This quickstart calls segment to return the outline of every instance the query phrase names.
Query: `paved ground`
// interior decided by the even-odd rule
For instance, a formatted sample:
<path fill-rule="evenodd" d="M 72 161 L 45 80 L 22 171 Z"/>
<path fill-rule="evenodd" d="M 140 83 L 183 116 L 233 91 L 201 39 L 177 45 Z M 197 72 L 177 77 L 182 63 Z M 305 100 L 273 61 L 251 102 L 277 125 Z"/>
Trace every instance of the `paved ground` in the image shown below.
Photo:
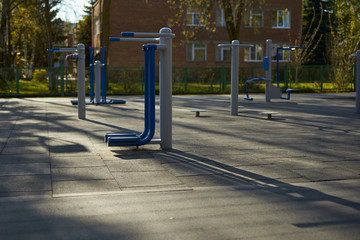
<path fill-rule="evenodd" d="M 240 101 L 239 116 L 230 116 L 229 96 L 173 96 L 173 149 L 164 151 L 157 145 L 142 146 L 138 150 L 134 147 L 108 148 L 103 141 L 104 133 L 119 131 L 143 131 L 143 103 L 141 97 L 123 97 L 127 105 L 87 106 L 87 120 L 77 120 L 77 107 L 71 106 L 69 98 L 44 98 L 0 99 L 0 239 L 349 239 L 360 239 L 360 114 L 355 113 L 355 99 L 353 94 L 311 95 L 293 95 L 291 101 L 279 100 L 266 104 L 262 95 L 256 96 L 253 102 Z M 199 117 L 195 117 L 194 109 L 206 110 Z M 270 120 L 263 113 L 276 112 Z"/>

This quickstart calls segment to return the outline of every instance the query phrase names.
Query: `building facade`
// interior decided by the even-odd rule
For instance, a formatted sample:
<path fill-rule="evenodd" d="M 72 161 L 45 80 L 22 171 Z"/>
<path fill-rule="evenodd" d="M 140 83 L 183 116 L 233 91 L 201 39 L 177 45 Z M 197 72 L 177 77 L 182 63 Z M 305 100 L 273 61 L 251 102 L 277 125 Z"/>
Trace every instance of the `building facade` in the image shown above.
<path fill-rule="evenodd" d="M 98 0 L 93 7 L 92 23 L 93 35 L 93 44 L 99 53 L 101 46 L 108 46 L 108 62 L 110 66 L 129 67 L 143 66 L 142 43 L 126 42 L 109 42 L 109 37 L 120 37 L 121 32 L 157 32 L 163 27 L 168 27 L 171 19 L 175 16 L 176 10 L 170 8 L 165 0 Z M 276 46 L 289 46 L 301 41 L 302 0 L 266 0 L 265 4 L 258 8 L 250 8 L 244 12 L 241 26 L 239 39 L 240 43 L 251 44 L 255 47 L 240 49 L 240 64 L 244 66 L 261 65 L 266 52 L 266 40 L 271 39 Z M 173 66 L 180 67 L 212 67 L 230 64 L 230 49 L 216 47 L 221 43 L 230 43 L 225 23 L 222 9 L 216 9 L 216 32 L 208 32 L 200 20 L 200 12 L 187 10 L 184 27 L 171 27 L 176 36 L 173 42 Z M 187 40 L 182 33 L 184 28 L 190 29 L 196 27 L 201 29 L 195 40 Z M 287 62 L 291 60 L 289 52 L 281 52 L 280 61 Z"/>

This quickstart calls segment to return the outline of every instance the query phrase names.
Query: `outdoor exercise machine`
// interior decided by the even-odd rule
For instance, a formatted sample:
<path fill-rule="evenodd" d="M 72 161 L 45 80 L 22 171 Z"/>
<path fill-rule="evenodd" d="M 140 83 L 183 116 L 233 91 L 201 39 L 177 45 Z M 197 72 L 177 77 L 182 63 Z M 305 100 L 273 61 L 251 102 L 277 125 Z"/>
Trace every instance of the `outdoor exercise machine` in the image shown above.
<path fill-rule="evenodd" d="M 90 101 L 84 104 L 89 105 L 96 104 L 94 105 L 107 104 L 124 104 L 127 102 L 123 100 L 116 100 L 112 99 L 107 102 L 107 78 L 106 51 L 106 47 L 101 47 L 101 61 L 95 61 L 94 52 L 95 54 L 95 48 L 90 46 L 89 50 L 90 62 L 89 66 L 90 86 Z M 77 105 L 78 101 L 73 99 L 71 102 L 72 105 Z M 95 93 L 94 91 L 95 88 Z"/>
<path fill-rule="evenodd" d="M 231 63 L 232 63 L 231 68 L 231 101 L 230 105 L 231 111 L 231 115 L 236 116 L 238 115 L 238 107 L 239 79 L 239 48 L 242 47 L 253 47 L 253 45 L 249 44 L 239 44 L 239 40 L 233 40 L 231 44 L 218 44 L 217 46 L 221 48 L 232 48 L 232 52 Z"/>
<path fill-rule="evenodd" d="M 85 97 L 85 48 L 84 44 L 79 44 L 78 43 L 77 48 L 55 48 L 49 49 L 46 51 L 51 52 L 75 52 L 75 54 L 68 55 L 67 54 L 66 59 L 73 59 L 77 61 L 77 84 L 78 92 L 77 94 L 78 98 L 77 102 L 78 108 L 78 118 L 80 119 L 84 119 L 86 118 Z"/>
<path fill-rule="evenodd" d="M 270 102 L 271 98 L 281 98 L 281 93 L 280 89 L 272 85 L 271 80 L 272 82 L 271 75 L 271 71 L 272 67 L 271 66 L 272 64 L 271 59 L 273 50 L 272 41 L 273 40 L 270 39 L 266 40 L 266 55 L 263 61 L 263 67 L 265 71 L 265 77 L 263 78 L 250 78 L 245 82 L 244 87 L 246 97 L 243 99 L 252 101 L 254 99 L 250 97 L 249 97 L 247 89 L 247 84 L 258 81 L 265 81 L 266 85 L 265 90 L 265 98 L 266 102 Z"/>
<path fill-rule="evenodd" d="M 357 58 L 356 65 L 356 80 L 355 84 L 356 92 L 356 112 L 359 113 L 360 113 L 360 50 L 358 50 L 357 53 L 352 55 L 353 56 Z"/>
<path fill-rule="evenodd" d="M 264 78 L 250 78 L 246 81 L 244 85 L 244 89 L 246 94 L 245 100 L 253 100 L 253 98 L 249 97 L 247 89 L 247 84 L 257 81 L 265 81 L 266 83 L 265 96 L 266 102 L 270 102 L 271 98 L 278 98 L 283 99 L 290 100 L 290 94 L 293 92 L 299 92 L 299 89 L 287 89 L 283 91 L 279 88 L 279 51 L 285 51 L 285 50 L 289 51 L 299 49 L 305 49 L 305 47 L 292 47 L 294 46 L 286 47 L 280 47 L 276 49 L 277 72 L 276 78 L 277 82 L 277 86 L 273 86 L 271 76 L 272 69 L 271 64 L 272 63 L 271 59 L 273 55 L 274 48 L 271 39 L 266 40 L 266 56 L 263 62 L 263 66 L 266 73 Z M 287 97 L 282 97 L 282 92 L 287 92 Z"/>
<path fill-rule="evenodd" d="M 143 145 L 149 143 L 152 139 L 154 135 L 155 131 L 155 51 L 158 47 L 154 44 L 149 45 L 144 45 L 143 48 L 145 56 L 145 62 L 144 67 L 145 71 L 144 76 L 145 81 L 144 106 L 144 130 L 139 136 L 134 133 L 115 133 L 105 134 L 105 140 L 108 144 L 108 146 L 136 146 Z"/>
<path fill-rule="evenodd" d="M 107 100 L 107 61 L 106 63 L 107 55 L 107 47 L 101 47 L 101 61 L 95 61 L 95 50 L 94 46 L 89 48 L 90 60 L 90 104 L 97 104 L 95 105 L 104 104 L 125 104 L 127 101 L 113 99 Z M 94 90 L 94 81 L 95 83 L 95 93 Z"/>
<path fill-rule="evenodd" d="M 159 44 L 146 45 L 149 47 L 144 47 L 145 57 L 145 80 L 150 79 L 146 82 L 152 81 L 150 76 L 153 74 L 151 70 L 153 65 L 155 66 L 155 61 L 152 57 L 152 51 L 160 50 L 159 65 L 160 102 L 160 139 L 151 139 L 151 141 L 147 142 L 141 140 L 147 127 L 150 128 L 152 123 L 149 119 L 147 124 L 145 122 L 145 130 L 139 137 L 134 133 L 109 133 L 105 134 L 105 140 L 108 144 L 108 146 L 137 146 L 150 143 L 160 144 L 162 149 L 172 149 L 172 38 L 176 37 L 172 32 L 170 28 L 162 28 L 159 33 L 123 32 L 120 37 L 110 37 L 110 42 L 156 42 Z M 149 118 L 150 120 L 155 108 L 153 110 L 149 100 L 145 102 L 145 121 Z M 149 98 L 151 86 L 146 86 L 149 84 L 145 82 L 145 100 Z M 156 48 L 150 47 L 148 46 L 156 46 Z"/>

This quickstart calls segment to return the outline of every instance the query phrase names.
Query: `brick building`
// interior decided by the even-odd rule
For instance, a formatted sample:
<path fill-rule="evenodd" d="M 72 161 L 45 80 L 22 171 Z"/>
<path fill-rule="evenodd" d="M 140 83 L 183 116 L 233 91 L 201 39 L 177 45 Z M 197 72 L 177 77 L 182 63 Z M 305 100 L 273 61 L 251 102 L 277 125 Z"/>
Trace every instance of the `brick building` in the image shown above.
<path fill-rule="evenodd" d="M 99 52 L 99 46 L 108 46 L 108 62 L 110 66 L 125 66 L 130 67 L 143 65 L 143 56 L 140 43 L 120 42 L 109 42 L 109 37 L 120 37 L 120 32 L 157 32 L 163 27 L 167 27 L 170 19 L 177 13 L 168 7 L 166 0 L 118 0 L 114 1 L 106 0 L 98 0 L 93 7 L 93 44 Z M 302 9 L 302 0 L 267 0 L 263 7 L 249 9 L 244 14 L 240 32 L 240 43 L 250 43 L 255 47 L 240 50 L 241 65 L 261 65 L 266 52 L 265 45 L 266 39 L 272 39 L 274 43 L 280 46 L 294 45 L 296 38 L 299 42 L 301 31 Z M 186 41 L 181 28 L 171 28 L 177 37 L 173 40 L 173 66 L 180 67 L 210 67 L 226 65 L 230 65 L 230 50 L 217 48 L 217 44 L 230 42 L 225 26 L 222 9 L 216 10 L 217 27 L 214 33 L 202 31 L 195 41 Z M 199 12 L 188 10 L 186 18 L 186 27 L 202 26 L 199 20 Z M 279 57 L 283 61 L 289 61 L 290 56 L 287 51 Z"/>

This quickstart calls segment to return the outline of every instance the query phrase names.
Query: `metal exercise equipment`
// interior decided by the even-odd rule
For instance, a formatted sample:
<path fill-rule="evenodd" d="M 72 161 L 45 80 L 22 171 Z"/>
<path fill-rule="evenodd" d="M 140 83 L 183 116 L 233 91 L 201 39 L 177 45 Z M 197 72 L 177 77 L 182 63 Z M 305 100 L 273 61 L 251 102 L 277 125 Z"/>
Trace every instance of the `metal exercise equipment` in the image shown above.
<path fill-rule="evenodd" d="M 359 113 L 360 113 L 360 50 L 358 50 L 356 54 L 350 55 L 357 58 L 356 65 L 356 80 L 355 84 L 356 90 L 356 112 Z"/>
<path fill-rule="evenodd" d="M 264 59 L 264 69 L 267 75 L 263 78 L 250 78 L 246 81 L 244 85 L 244 89 L 246 94 L 245 100 L 253 101 L 253 98 L 249 97 L 247 89 L 247 84 L 257 81 L 265 81 L 266 83 L 265 96 L 266 102 L 270 102 L 272 98 L 278 98 L 283 99 L 290 100 L 290 94 L 293 92 L 299 92 L 299 89 L 291 89 L 281 90 L 279 86 L 279 51 L 281 50 L 286 51 L 284 50 L 290 51 L 298 49 L 305 49 L 305 47 L 280 47 L 276 49 L 277 72 L 276 78 L 277 82 L 277 86 L 272 86 L 271 71 L 272 73 L 271 62 L 272 64 L 271 58 L 273 54 L 274 49 L 271 38 L 266 41 L 266 56 Z M 283 92 L 287 93 L 287 97 L 282 97 Z"/>
<path fill-rule="evenodd" d="M 77 102 L 78 108 L 78 118 L 81 119 L 85 119 L 86 117 L 85 96 L 85 48 L 84 44 L 79 44 L 78 43 L 77 48 L 55 48 L 49 49 L 46 51 L 51 52 L 74 52 L 77 54 L 73 54 L 66 56 L 66 59 L 73 59 L 77 61 L 77 78 L 78 98 Z"/>
<path fill-rule="evenodd" d="M 95 61 L 95 48 L 90 46 L 89 50 L 90 62 L 89 67 L 90 75 L 89 73 L 90 79 L 90 101 L 85 103 L 86 105 L 97 104 L 95 105 L 108 104 L 124 104 L 127 102 L 123 100 L 117 100 L 113 99 L 107 100 L 107 76 L 106 51 L 107 47 L 101 47 L 101 61 Z M 79 103 L 75 100 L 71 101 L 72 105 L 76 105 Z"/>
<path fill-rule="evenodd" d="M 159 62 L 159 73 L 160 95 L 160 139 L 153 139 L 147 143 L 160 144 L 162 149 L 172 149 L 172 38 L 176 37 L 172 32 L 170 28 L 162 28 L 159 33 L 123 32 L 120 37 L 110 37 L 110 42 L 158 42 L 158 44 L 147 45 L 150 46 L 154 45 L 160 53 Z M 121 138 L 127 138 L 130 136 L 126 133 L 109 133 L 105 135 L 105 141 L 107 141 L 109 146 L 123 146 L 123 140 L 114 140 Z M 145 102 L 145 113 L 151 109 L 152 109 L 150 104 Z M 131 145 L 134 146 L 142 145 L 143 142 L 137 140 Z M 144 94 L 150 94 L 146 89 Z M 147 49 L 144 49 L 146 57 Z M 145 66 L 145 70 L 150 67 Z M 134 137 L 134 132 L 130 134 Z M 145 73 L 145 77 L 149 74 Z M 148 112 L 148 116 L 152 114 Z"/>
<path fill-rule="evenodd" d="M 231 69 L 231 101 L 230 105 L 231 109 L 231 115 L 237 116 L 238 114 L 238 103 L 239 83 L 239 48 L 242 47 L 253 47 L 253 45 L 249 44 L 239 44 L 239 40 L 233 40 L 231 44 L 219 44 L 216 46 L 223 48 L 232 48 L 232 53 L 231 64 L 232 62 Z"/>
<path fill-rule="evenodd" d="M 115 133 L 105 134 L 105 140 L 108 144 L 108 146 L 136 146 L 143 145 L 149 143 L 152 139 L 154 135 L 155 131 L 155 51 L 158 47 L 154 44 L 150 45 L 144 45 L 143 48 L 145 56 L 145 65 L 144 63 L 145 72 L 144 76 L 145 80 L 144 109 L 144 131 L 140 135 L 136 135 L 136 133 Z"/>

